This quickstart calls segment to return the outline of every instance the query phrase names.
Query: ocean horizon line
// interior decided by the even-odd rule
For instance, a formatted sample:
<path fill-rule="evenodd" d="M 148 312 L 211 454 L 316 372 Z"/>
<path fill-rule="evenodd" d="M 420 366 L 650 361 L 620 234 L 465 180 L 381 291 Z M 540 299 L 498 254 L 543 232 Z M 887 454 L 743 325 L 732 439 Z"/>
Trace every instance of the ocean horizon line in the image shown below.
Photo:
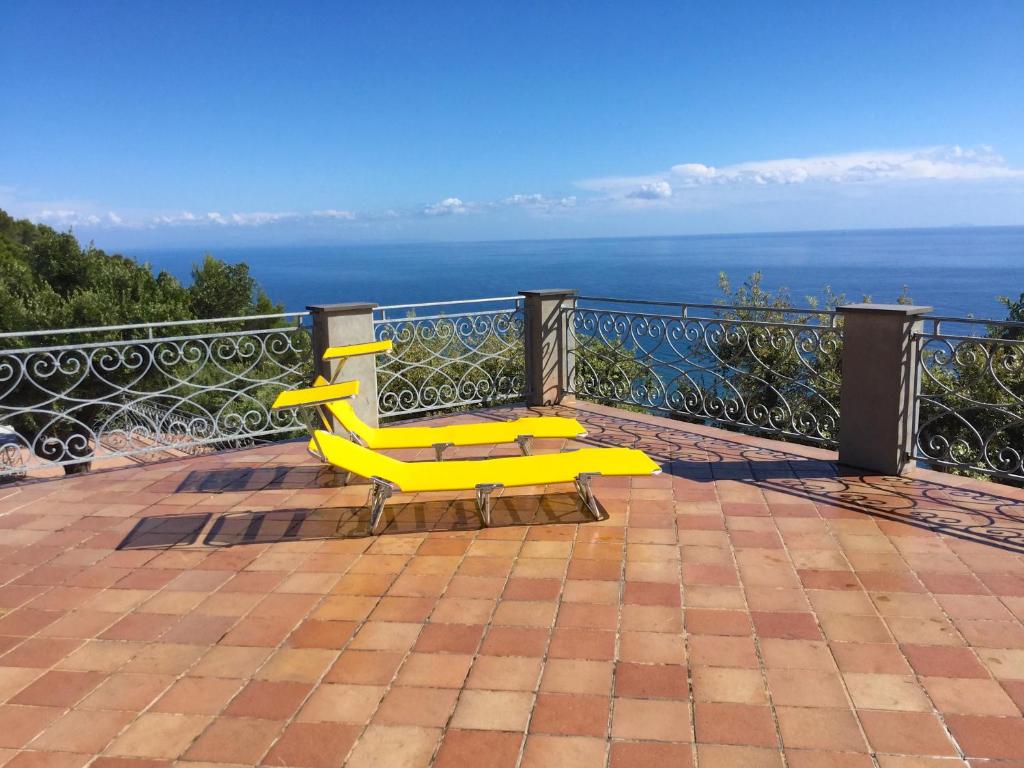
<path fill-rule="evenodd" d="M 724 239 L 750 237 L 783 237 L 788 236 L 881 234 L 971 231 L 1024 230 L 1024 223 L 1016 224 L 979 225 L 965 223 L 952 225 L 909 227 L 869 227 L 774 230 L 636 235 L 607 235 L 603 236 L 464 239 L 381 239 L 305 241 L 292 243 L 266 244 L 233 243 L 225 242 L 205 244 L 170 242 L 154 245 L 104 245 L 104 250 L 115 252 L 133 251 L 138 252 L 194 249 L 243 250 L 268 250 L 286 248 L 315 248 L 381 246 L 385 247 L 402 246 L 475 245 L 573 242 L 633 241 L 703 239 Z"/>

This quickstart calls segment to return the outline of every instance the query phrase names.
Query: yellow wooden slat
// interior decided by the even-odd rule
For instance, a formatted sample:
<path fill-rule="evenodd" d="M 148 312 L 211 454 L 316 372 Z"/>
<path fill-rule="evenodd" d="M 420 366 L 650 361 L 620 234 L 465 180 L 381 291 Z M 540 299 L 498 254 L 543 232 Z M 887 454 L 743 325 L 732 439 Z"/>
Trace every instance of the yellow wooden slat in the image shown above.
<path fill-rule="evenodd" d="M 328 360 L 341 359 L 350 357 L 387 352 L 392 352 L 393 344 L 391 340 L 383 340 L 358 344 L 330 347 L 323 353 L 322 360 Z"/>
<path fill-rule="evenodd" d="M 359 382 L 355 380 L 284 391 L 279 394 L 271 407 L 272 410 L 305 406 L 316 406 L 357 395 L 359 391 Z"/>

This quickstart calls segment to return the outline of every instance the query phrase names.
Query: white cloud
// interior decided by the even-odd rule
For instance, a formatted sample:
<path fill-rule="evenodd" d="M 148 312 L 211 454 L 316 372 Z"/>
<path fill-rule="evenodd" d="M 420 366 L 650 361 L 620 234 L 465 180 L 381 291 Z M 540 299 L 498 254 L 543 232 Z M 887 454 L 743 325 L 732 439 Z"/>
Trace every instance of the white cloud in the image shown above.
<path fill-rule="evenodd" d="M 230 219 L 231 223 L 242 226 L 257 226 L 276 223 L 282 221 L 297 218 L 298 214 L 287 212 L 280 213 L 276 212 L 251 212 L 247 213 L 235 213 L 231 214 Z"/>
<path fill-rule="evenodd" d="M 271 212 L 265 211 L 224 213 L 213 211 L 198 215 L 188 210 L 177 213 L 163 214 L 151 217 L 147 223 L 149 227 L 170 226 L 198 226 L 209 224 L 227 227 L 257 227 L 290 221 L 296 222 L 322 220 L 351 221 L 358 219 L 356 214 L 349 211 L 333 209 L 326 209 L 304 213 L 288 211 L 284 212 Z"/>
<path fill-rule="evenodd" d="M 639 188 L 628 193 L 627 197 L 640 200 L 663 200 L 671 197 L 673 192 L 672 187 L 668 182 L 663 180 L 640 184 Z"/>
<path fill-rule="evenodd" d="M 427 206 L 359 211 L 326 207 L 303 211 L 211 211 L 111 210 L 100 202 L 90 200 L 29 198 L 13 187 L 0 186 L 0 203 L 14 214 L 62 228 L 253 228 L 272 227 L 361 228 L 383 223 L 392 228 L 410 225 L 423 217 L 461 217 L 467 214 L 495 214 L 497 220 L 511 220 L 513 213 L 536 219 L 560 215 L 581 223 L 589 216 L 596 221 L 608 212 L 661 211 L 672 214 L 684 211 L 707 213 L 713 209 L 732 210 L 747 218 L 755 205 L 785 206 L 832 200 L 847 206 L 852 199 L 910 198 L 916 194 L 947 196 L 951 194 L 974 195 L 987 181 L 989 190 L 1024 189 L 1024 169 L 1012 166 L 989 146 L 970 148 L 950 145 L 900 150 L 876 150 L 803 157 L 748 161 L 718 166 L 697 162 L 679 163 L 653 173 L 592 178 L 576 182 L 576 186 L 590 193 L 578 197 L 525 193 L 492 200 L 469 201 L 453 195 Z"/>
<path fill-rule="evenodd" d="M 532 211 L 543 212 L 549 212 L 561 209 L 574 208 L 578 199 L 574 196 L 555 198 L 536 193 L 534 194 L 516 194 L 506 198 L 501 203 L 506 206 L 516 208 L 524 208 Z"/>
<path fill-rule="evenodd" d="M 112 213 L 104 217 L 96 213 L 69 209 L 43 209 L 38 214 L 29 217 L 38 222 L 47 224 L 57 227 L 96 226 L 103 224 L 114 224 L 119 223 L 119 217 Z"/>
<path fill-rule="evenodd" d="M 64 224 L 78 220 L 79 215 L 76 211 L 64 209 L 62 210 L 51 210 L 45 209 L 40 212 L 37 218 L 43 222 L 58 223 Z"/>
<path fill-rule="evenodd" d="M 429 216 L 440 216 L 456 214 L 464 214 L 468 212 L 469 206 L 457 197 L 448 197 L 438 203 L 426 206 L 423 210 L 423 213 Z"/>
<path fill-rule="evenodd" d="M 323 210 L 317 210 L 312 212 L 312 217 L 317 218 L 333 219 L 346 220 L 350 221 L 356 219 L 356 214 L 350 211 L 344 210 L 327 209 Z"/>
<path fill-rule="evenodd" d="M 169 214 L 153 217 L 149 224 L 156 225 L 168 225 L 172 226 L 177 225 L 194 223 L 199 220 L 195 214 L 189 211 L 182 211 L 181 213 L 175 214 Z"/>
<path fill-rule="evenodd" d="M 1011 168 L 1003 158 L 986 145 L 971 149 L 950 145 L 908 150 L 866 151 L 831 155 L 744 162 L 718 167 L 692 162 L 674 165 L 668 171 L 642 176 L 623 176 L 589 179 L 578 182 L 580 188 L 603 193 L 609 197 L 646 200 L 667 198 L 681 190 L 706 187 L 758 187 L 805 184 L 865 184 L 895 182 L 1024 179 L 1024 169 Z"/>

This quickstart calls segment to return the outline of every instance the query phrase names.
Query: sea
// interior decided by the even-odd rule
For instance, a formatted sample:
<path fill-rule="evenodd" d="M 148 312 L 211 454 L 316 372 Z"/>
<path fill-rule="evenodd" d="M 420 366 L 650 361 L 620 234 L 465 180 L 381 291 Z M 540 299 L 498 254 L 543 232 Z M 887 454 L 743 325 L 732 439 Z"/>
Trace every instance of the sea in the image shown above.
<path fill-rule="evenodd" d="M 423 242 L 284 247 L 127 249 L 120 252 L 187 280 L 192 266 L 207 252 L 229 262 L 245 262 L 271 298 L 291 311 L 315 304 L 360 301 L 386 305 L 514 295 L 522 289 L 575 288 L 583 295 L 686 303 L 711 303 L 720 298 L 719 275 L 723 272 L 735 287 L 759 271 L 763 289 L 788 289 L 795 306 L 807 306 L 807 297 L 822 297 L 826 287 L 852 301 L 894 302 L 904 291 L 915 303 L 933 306 L 938 314 L 993 319 L 1006 317 L 999 296 L 1019 297 L 1024 291 L 1024 227 L 965 227 L 932 229 L 829 231 L 789 233 L 471 242 Z"/>

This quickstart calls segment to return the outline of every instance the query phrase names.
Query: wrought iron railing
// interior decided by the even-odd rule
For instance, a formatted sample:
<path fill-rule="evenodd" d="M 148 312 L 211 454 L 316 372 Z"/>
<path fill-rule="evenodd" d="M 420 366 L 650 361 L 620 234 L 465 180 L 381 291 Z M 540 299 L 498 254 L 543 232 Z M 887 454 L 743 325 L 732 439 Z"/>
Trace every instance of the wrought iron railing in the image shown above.
<path fill-rule="evenodd" d="M 929 464 L 961 471 L 1024 480 L 1024 323 L 948 317 L 930 317 L 925 322 L 925 332 L 918 334 L 916 347 L 921 383 L 916 401 L 915 458 Z"/>
<path fill-rule="evenodd" d="M 268 407 L 279 390 L 309 383 L 313 369 L 309 313 L 288 314 L 0 334 L 0 478 L 16 477 L 54 467 L 86 468 L 95 460 L 202 453 L 300 433 L 301 425 L 292 412 L 272 413 Z M 567 354 L 560 367 L 567 392 L 582 398 L 780 438 L 833 446 L 838 440 L 843 327 L 838 313 L 829 310 L 685 304 L 581 296 L 560 311 L 558 352 Z M 940 468 L 1024 480 L 1024 323 L 928 316 L 914 346 L 922 386 L 914 398 L 914 459 Z M 375 338 L 394 340 L 394 354 L 377 358 L 378 410 L 384 419 L 527 399 L 524 297 L 510 297 L 378 307 L 373 316 Z"/>
<path fill-rule="evenodd" d="M 838 438 L 842 330 L 833 311 L 688 304 L 581 297 L 576 306 L 563 309 L 567 331 L 576 349 L 569 366 L 569 391 L 584 399 L 668 413 L 687 419 L 831 446 Z"/>
<path fill-rule="evenodd" d="M 522 296 L 378 307 L 374 321 L 376 339 L 391 339 L 394 343 L 393 355 L 378 358 L 378 404 L 381 419 L 463 407 L 521 400 L 525 395 L 524 323 Z"/>
<path fill-rule="evenodd" d="M 301 427 L 292 413 L 270 413 L 269 405 L 280 390 L 308 381 L 312 371 L 311 344 L 306 312 L 271 315 L 0 334 L 0 422 L 3 450 L 0 454 L 0 477 L 50 467 L 87 468 L 94 460 L 176 450 L 188 453 L 200 446 L 230 446 L 249 439 L 289 434 Z"/>
<path fill-rule="evenodd" d="M 141 446 L 147 444 L 152 445 L 155 453 L 151 456 L 141 455 L 137 458 L 161 459 L 161 454 L 155 452 L 162 447 L 173 455 L 184 454 L 195 456 L 205 455 L 219 448 L 229 447 L 233 448 L 246 447 L 255 444 L 255 438 L 246 435 L 235 438 L 227 438 L 216 445 L 190 442 L 190 427 L 193 420 L 185 414 L 177 413 L 174 409 L 144 401 L 129 400 L 121 405 L 110 407 L 104 416 L 104 421 L 108 421 L 112 428 L 100 445 L 118 451 L 129 445 Z"/>

